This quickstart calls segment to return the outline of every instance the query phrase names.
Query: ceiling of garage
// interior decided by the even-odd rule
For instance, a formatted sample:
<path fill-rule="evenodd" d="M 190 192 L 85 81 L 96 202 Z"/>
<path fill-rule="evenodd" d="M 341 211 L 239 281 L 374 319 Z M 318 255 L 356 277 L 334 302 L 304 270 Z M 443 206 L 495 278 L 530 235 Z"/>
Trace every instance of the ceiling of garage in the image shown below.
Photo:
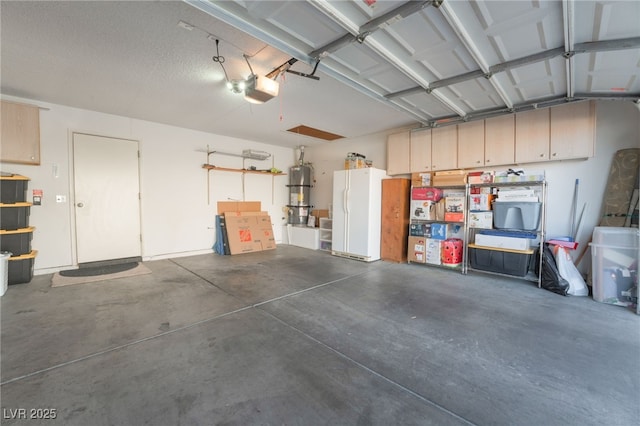
<path fill-rule="evenodd" d="M 285 131 L 300 124 L 347 137 L 356 137 L 403 126 L 441 125 L 588 98 L 600 98 L 637 101 L 640 97 L 640 1 L 391 1 L 377 0 L 331 1 L 221 1 L 187 0 L 183 2 L 1 2 L 1 93 L 285 146 L 331 143 Z M 226 80 L 246 79 L 252 73 L 269 76 L 281 83 L 279 96 L 261 105 L 250 104 L 226 88 Z M 212 60 L 213 56 L 222 56 L 227 77 L 219 63 Z M 320 79 L 307 78 L 299 74 L 312 74 Z"/>

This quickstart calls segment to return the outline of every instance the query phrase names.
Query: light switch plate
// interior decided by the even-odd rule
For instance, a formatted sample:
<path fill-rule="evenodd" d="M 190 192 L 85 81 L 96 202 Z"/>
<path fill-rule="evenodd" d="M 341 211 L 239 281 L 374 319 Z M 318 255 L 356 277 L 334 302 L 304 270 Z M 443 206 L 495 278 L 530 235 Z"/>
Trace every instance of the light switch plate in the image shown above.
<path fill-rule="evenodd" d="M 66 201 L 66 196 L 64 195 L 56 195 L 56 202 L 59 203 L 65 203 Z"/>

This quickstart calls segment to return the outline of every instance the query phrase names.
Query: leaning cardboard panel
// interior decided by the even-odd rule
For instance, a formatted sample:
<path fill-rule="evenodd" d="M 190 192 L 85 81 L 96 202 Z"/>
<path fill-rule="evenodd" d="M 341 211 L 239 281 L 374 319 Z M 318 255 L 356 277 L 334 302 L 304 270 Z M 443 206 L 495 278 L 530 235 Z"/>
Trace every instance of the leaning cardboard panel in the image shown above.
<path fill-rule="evenodd" d="M 262 250 L 262 245 L 260 241 L 255 241 L 254 235 L 258 228 L 256 216 L 237 216 L 233 213 L 226 212 L 225 215 L 225 222 L 226 226 L 230 252 L 231 255 L 260 251 Z"/>
<path fill-rule="evenodd" d="M 228 212 L 261 212 L 261 201 L 218 201 L 217 206 L 218 214 L 222 215 Z"/>
<path fill-rule="evenodd" d="M 268 250 L 276 248 L 276 244 L 273 232 L 270 216 L 266 215 L 256 216 L 257 228 L 254 236 L 254 240 L 258 240 L 261 244 L 262 250 Z"/>

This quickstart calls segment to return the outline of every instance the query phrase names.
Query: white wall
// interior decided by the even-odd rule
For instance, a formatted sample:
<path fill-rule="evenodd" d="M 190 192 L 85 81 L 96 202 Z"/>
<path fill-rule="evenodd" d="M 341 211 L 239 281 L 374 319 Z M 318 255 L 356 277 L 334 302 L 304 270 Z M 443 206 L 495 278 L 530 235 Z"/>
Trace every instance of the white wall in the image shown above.
<path fill-rule="evenodd" d="M 383 132 L 356 138 L 345 139 L 305 148 L 305 161 L 312 163 L 315 179 L 314 186 L 311 190 L 311 203 L 318 209 L 327 209 L 332 201 L 333 171 L 344 169 L 344 160 L 348 153 L 353 152 L 365 155 L 367 160 L 372 160 L 374 168 L 386 169 L 387 156 L 386 145 L 387 135 L 408 129 L 409 128 L 398 128 Z"/>
<path fill-rule="evenodd" d="M 0 170 L 30 176 L 29 199 L 34 188 L 44 190 L 43 205 L 31 207 L 30 224 L 36 227 L 31 246 L 39 251 L 35 264 L 36 274 L 70 267 L 76 264 L 75 255 L 73 204 L 71 134 L 78 131 L 105 136 L 139 140 L 141 151 L 140 167 L 142 200 L 141 205 L 143 242 L 142 251 L 144 260 L 205 252 L 209 252 L 214 241 L 214 218 L 217 200 L 243 200 L 242 174 L 214 171 L 208 173 L 210 202 L 207 202 L 207 172 L 200 167 L 206 160 L 205 148 L 238 153 L 245 149 L 263 150 L 273 154 L 274 166 L 285 171 L 296 162 L 298 154 L 291 149 L 180 128 L 25 99 L 3 96 L 7 100 L 36 104 L 50 109 L 41 111 L 41 166 L 35 166 L 0 163 Z M 633 104 L 625 102 L 597 102 L 596 155 L 591 159 L 526 165 L 530 169 L 545 169 L 549 185 L 547 230 L 549 236 L 568 234 L 570 227 L 570 212 L 575 180 L 580 179 L 579 210 L 586 202 L 586 208 L 578 241 L 582 246 L 587 243 L 600 218 L 603 195 L 613 154 L 619 149 L 640 147 L 640 112 Z M 315 182 L 310 201 L 317 208 L 328 208 L 331 198 L 333 170 L 343 169 L 344 158 L 348 152 L 357 152 L 365 155 L 378 168 L 386 168 L 386 135 L 403 129 L 391 129 L 386 132 L 305 148 L 305 160 L 313 163 Z M 282 225 L 286 224 L 286 215 L 282 209 L 288 201 L 287 176 L 245 175 L 244 200 L 261 200 L 263 209 L 271 215 L 277 242 L 282 242 Z M 209 160 L 213 165 L 242 168 L 242 158 L 214 156 Z M 271 159 L 261 162 L 245 163 L 260 168 L 271 168 Z M 67 196 L 68 203 L 58 205 L 54 198 L 58 194 Z"/>
<path fill-rule="evenodd" d="M 621 149 L 640 147 L 640 112 L 632 102 L 610 101 L 598 101 L 596 109 L 596 143 L 595 156 L 586 160 L 561 161 L 521 165 L 526 170 L 545 170 L 548 183 L 547 214 L 547 236 L 560 236 L 569 235 L 571 222 L 570 213 L 574 194 L 575 180 L 579 179 L 578 213 L 586 203 L 580 232 L 577 239 L 580 249 L 589 241 L 594 228 L 599 222 L 602 212 L 602 201 L 612 159 L 615 152 Z M 312 202 L 318 208 L 327 208 L 331 202 L 332 180 L 332 172 L 343 168 L 343 160 L 347 153 L 355 151 L 363 154 L 374 162 L 374 167 L 386 169 L 386 135 L 403 129 L 394 129 L 387 132 L 366 137 L 319 145 L 307 148 L 305 158 L 313 163 L 316 176 L 316 184 L 311 193 Z M 588 258 L 579 265 L 583 271 L 589 266 Z M 509 167 L 503 167 L 498 170 L 504 170 Z"/>
<path fill-rule="evenodd" d="M 40 112 L 41 142 L 41 166 L 0 163 L 0 170 L 29 176 L 28 202 L 33 189 L 43 189 L 42 206 L 31 206 L 30 225 L 36 226 L 31 247 L 39 251 L 34 265 L 36 274 L 68 268 L 76 264 L 74 235 L 72 155 L 71 148 L 72 132 L 77 131 L 104 136 L 138 140 L 140 144 L 142 255 L 145 260 L 209 252 L 215 240 L 214 227 L 217 200 L 243 200 L 242 174 L 217 171 L 208 172 L 201 167 L 207 161 L 206 148 L 240 154 L 245 148 L 271 152 L 273 160 L 257 161 L 246 160 L 246 167 L 253 165 L 260 169 L 275 167 L 285 171 L 296 162 L 292 149 L 181 128 L 26 99 L 4 96 L 3 99 L 33 104 L 48 108 Z M 245 175 L 244 199 L 261 201 L 263 210 L 268 211 L 274 225 L 274 234 L 278 242 L 282 241 L 281 229 L 286 220 L 283 210 L 288 198 L 287 176 Z M 242 168 L 242 158 L 212 155 L 209 162 L 222 167 Z M 67 195 L 67 204 L 55 203 L 55 195 Z M 207 179 L 209 184 L 209 203 L 207 199 Z"/>

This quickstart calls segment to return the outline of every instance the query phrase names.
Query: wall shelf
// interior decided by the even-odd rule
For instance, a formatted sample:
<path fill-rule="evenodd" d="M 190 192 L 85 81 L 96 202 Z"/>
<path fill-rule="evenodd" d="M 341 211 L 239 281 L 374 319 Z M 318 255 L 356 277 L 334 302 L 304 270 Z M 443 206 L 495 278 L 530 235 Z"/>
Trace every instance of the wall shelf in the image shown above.
<path fill-rule="evenodd" d="M 208 164 L 203 164 L 202 168 L 209 170 L 216 170 L 221 171 L 241 173 L 256 174 L 276 176 L 281 175 L 285 175 L 287 174 L 282 172 L 274 173 L 267 170 L 262 171 L 262 170 L 241 169 L 221 167 Z"/>
<path fill-rule="evenodd" d="M 251 168 L 247 168 L 246 164 L 246 160 L 263 161 L 267 159 L 271 159 L 272 168 L 274 163 L 274 157 L 270 153 L 248 149 L 243 151 L 242 154 L 238 154 L 212 150 L 207 146 L 206 155 L 207 153 L 207 162 L 202 165 L 203 169 L 207 170 L 207 204 L 211 204 L 210 193 L 210 181 L 209 172 L 213 170 L 217 171 L 237 173 L 241 174 L 242 186 L 242 200 L 245 201 L 245 175 L 250 174 L 256 174 L 272 177 L 272 186 L 271 191 L 272 205 L 274 202 L 274 176 L 283 176 L 287 174 L 282 172 L 272 173 L 271 169 L 265 170 L 259 170 Z M 211 155 L 219 155 L 242 158 L 242 168 L 233 168 L 216 166 L 209 163 Z"/>

